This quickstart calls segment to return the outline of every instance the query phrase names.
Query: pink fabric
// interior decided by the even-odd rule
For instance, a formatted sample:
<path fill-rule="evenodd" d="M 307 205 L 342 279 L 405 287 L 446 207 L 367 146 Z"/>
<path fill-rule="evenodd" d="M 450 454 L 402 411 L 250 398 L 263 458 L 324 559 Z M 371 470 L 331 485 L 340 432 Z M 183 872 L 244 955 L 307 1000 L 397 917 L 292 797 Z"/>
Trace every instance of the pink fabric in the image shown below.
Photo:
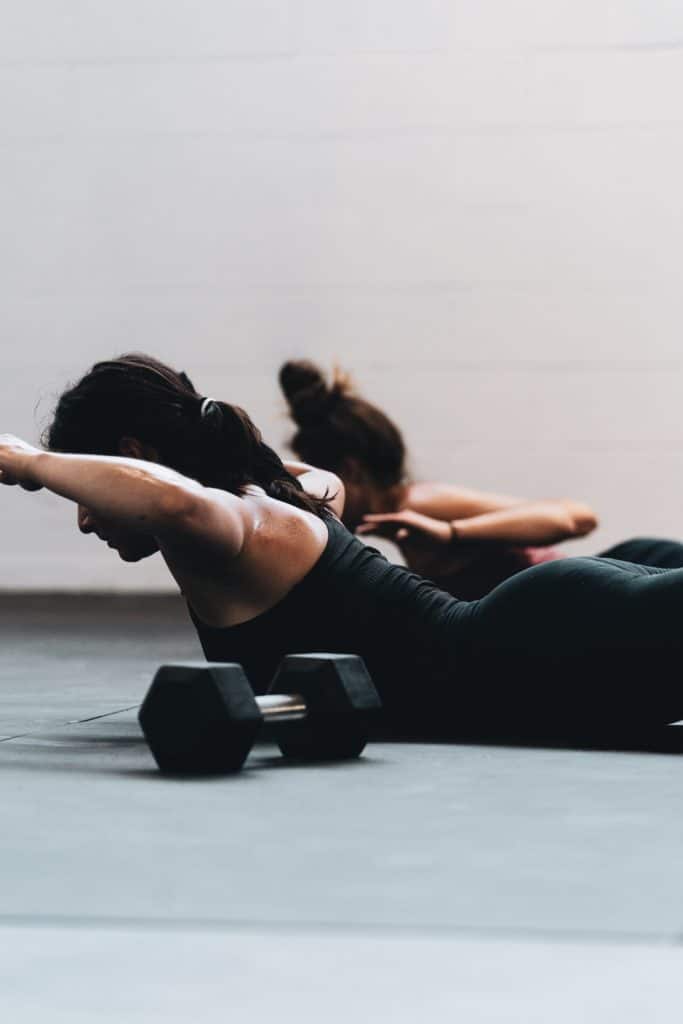
<path fill-rule="evenodd" d="M 561 559 L 567 557 L 566 555 L 555 548 L 549 547 L 526 547 L 517 549 L 522 555 L 522 557 L 528 560 L 528 567 L 534 565 Z"/>
<path fill-rule="evenodd" d="M 482 546 L 480 554 L 470 563 L 460 569 L 441 574 L 432 574 L 433 581 L 440 587 L 456 597 L 466 600 L 475 600 L 485 596 L 498 585 L 518 572 L 536 565 L 567 557 L 556 548 L 548 547 L 520 547 L 504 545 Z"/>

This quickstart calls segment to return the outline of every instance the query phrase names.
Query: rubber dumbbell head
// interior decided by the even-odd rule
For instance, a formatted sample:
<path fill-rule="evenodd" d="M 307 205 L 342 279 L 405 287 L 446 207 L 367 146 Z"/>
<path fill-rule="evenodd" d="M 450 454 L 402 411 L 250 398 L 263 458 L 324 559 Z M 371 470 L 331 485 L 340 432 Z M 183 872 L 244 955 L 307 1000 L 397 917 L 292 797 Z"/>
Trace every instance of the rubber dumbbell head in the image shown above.
<path fill-rule="evenodd" d="M 321 653 L 287 655 L 281 664 L 268 690 L 269 694 L 297 694 L 305 701 L 306 712 L 300 719 L 273 725 L 277 742 L 284 756 L 308 760 L 322 760 L 358 757 L 366 745 L 372 720 L 381 707 L 381 701 L 362 659 L 358 656 Z"/>
<path fill-rule="evenodd" d="M 244 671 L 240 665 L 191 662 L 160 667 L 140 708 L 138 718 L 149 747 L 160 769 L 169 773 L 212 773 L 236 771 L 240 769 L 252 746 L 262 723 L 262 716 Z"/>

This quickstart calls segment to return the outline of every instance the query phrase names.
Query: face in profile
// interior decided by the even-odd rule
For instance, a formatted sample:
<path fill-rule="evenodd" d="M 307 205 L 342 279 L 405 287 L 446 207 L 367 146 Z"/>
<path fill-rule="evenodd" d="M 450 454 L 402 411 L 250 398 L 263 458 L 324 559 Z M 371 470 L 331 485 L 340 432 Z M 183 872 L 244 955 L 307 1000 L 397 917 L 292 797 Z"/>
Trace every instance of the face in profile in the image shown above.
<path fill-rule="evenodd" d="M 147 532 L 131 530 L 103 517 L 98 517 L 79 504 L 77 521 L 80 531 L 85 534 L 94 534 L 111 548 L 117 551 L 121 559 L 126 562 L 137 562 L 154 554 L 159 550 L 157 540 Z"/>

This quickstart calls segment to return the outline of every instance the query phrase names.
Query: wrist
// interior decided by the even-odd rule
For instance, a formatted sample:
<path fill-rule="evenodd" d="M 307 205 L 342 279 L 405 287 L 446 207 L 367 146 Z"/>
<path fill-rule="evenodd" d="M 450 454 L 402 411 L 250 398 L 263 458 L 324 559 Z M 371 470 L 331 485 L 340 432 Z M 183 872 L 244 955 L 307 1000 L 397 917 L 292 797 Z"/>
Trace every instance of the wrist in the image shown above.
<path fill-rule="evenodd" d="M 22 461 L 21 471 L 21 475 L 24 480 L 38 484 L 42 484 L 41 473 L 41 469 L 44 463 L 44 459 L 50 457 L 50 453 L 47 453 L 40 450 L 26 453 Z"/>

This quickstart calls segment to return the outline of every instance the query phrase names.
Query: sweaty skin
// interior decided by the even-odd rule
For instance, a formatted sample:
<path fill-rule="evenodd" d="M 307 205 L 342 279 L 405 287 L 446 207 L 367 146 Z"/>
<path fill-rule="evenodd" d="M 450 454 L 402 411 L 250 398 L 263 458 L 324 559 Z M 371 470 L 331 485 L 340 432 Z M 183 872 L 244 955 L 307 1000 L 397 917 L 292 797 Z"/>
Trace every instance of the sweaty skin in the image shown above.
<path fill-rule="evenodd" d="M 266 496 L 260 488 L 248 486 L 242 496 L 207 488 L 149 460 L 121 456 L 87 456 L 44 453 L 7 434 L 0 437 L 0 483 L 37 491 L 43 486 L 81 506 L 80 522 L 130 560 L 160 551 L 186 596 L 207 658 L 239 661 L 262 693 L 283 655 L 297 651 L 323 650 L 356 654 L 364 659 L 380 693 L 387 721 L 414 734 L 491 729 L 543 735 L 554 728 L 590 734 L 591 730 L 648 728 L 681 719 L 683 708 L 677 673 L 683 647 L 680 623 L 683 570 L 651 567 L 610 558 L 568 558 L 518 572 L 482 599 L 462 602 L 361 543 L 333 515 L 317 516 Z M 335 477 L 311 470 L 307 483 L 335 494 L 335 508 L 342 508 L 343 490 Z"/>
<path fill-rule="evenodd" d="M 78 504 L 78 523 L 82 532 L 94 534 L 118 552 L 123 561 L 137 561 L 159 551 L 186 598 L 202 620 L 213 626 L 228 626 L 258 615 L 273 606 L 309 572 L 328 542 L 326 526 L 318 516 L 267 496 L 261 487 L 249 486 L 242 496 L 203 486 L 157 463 L 136 458 L 46 453 L 10 435 L 0 435 L 0 483 L 33 491 L 45 488 Z M 343 485 L 335 475 L 298 464 L 296 472 L 306 490 L 316 496 L 333 495 L 330 505 L 332 512 L 343 508 Z"/>

